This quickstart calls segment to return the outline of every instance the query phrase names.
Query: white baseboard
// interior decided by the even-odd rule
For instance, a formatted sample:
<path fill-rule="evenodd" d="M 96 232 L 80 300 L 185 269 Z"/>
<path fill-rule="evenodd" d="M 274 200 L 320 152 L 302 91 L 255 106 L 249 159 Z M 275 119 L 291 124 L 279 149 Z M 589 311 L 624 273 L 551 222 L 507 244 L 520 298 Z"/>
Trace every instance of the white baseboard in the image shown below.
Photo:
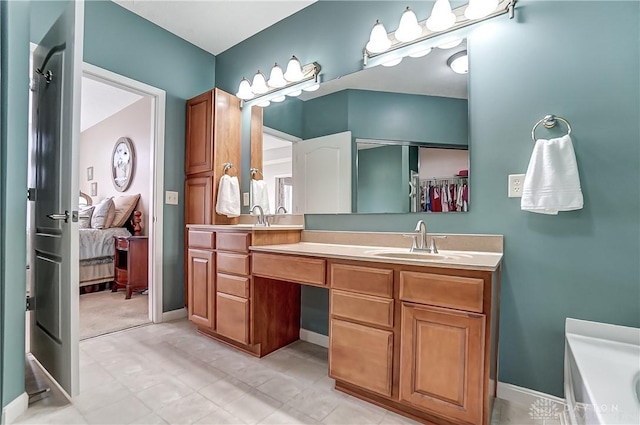
<path fill-rule="evenodd" d="M 300 334 L 299 339 L 317 345 L 328 348 L 329 344 L 329 337 L 321 334 L 304 329 L 300 329 Z"/>
<path fill-rule="evenodd" d="M 2 410 L 2 414 L 1 423 L 5 425 L 13 424 L 17 418 L 21 416 L 26 411 L 28 407 L 29 399 L 28 394 L 25 392 L 6 405 Z"/>
<path fill-rule="evenodd" d="M 188 317 L 188 311 L 187 309 L 183 307 L 184 308 L 164 312 L 162 314 L 161 322 L 165 322 L 183 319 Z"/>
<path fill-rule="evenodd" d="M 497 397 L 501 399 L 523 405 L 530 406 L 542 399 L 555 404 L 560 411 L 564 411 L 565 400 L 561 398 L 551 395 L 526 388 L 502 382 L 498 382 L 497 387 Z"/>

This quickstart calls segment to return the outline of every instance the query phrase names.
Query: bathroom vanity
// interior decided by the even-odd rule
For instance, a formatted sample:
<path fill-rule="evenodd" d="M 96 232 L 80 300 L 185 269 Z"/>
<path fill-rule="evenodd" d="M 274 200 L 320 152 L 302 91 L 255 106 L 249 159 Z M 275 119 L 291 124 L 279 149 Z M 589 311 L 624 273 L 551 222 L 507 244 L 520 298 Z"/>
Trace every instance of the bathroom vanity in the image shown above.
<path fill-rule="evenodd" d="M 439 254 L 410 253 L 400 234 L 330 232 L 304 232 L 295 226 L 256 227 L 244 226 L 190 225 L 188 229 L 188 247 L 189 319 L 198 326 L 200 332 L 258 357 L 263 356 L 298 339 L 300 330 L 300 284 L 327 288 L 330 292 L 329 355 L 329 376 L 336 380 L 336 389 L 426 423 L 449 424 L 489 424 L 497 371 L 497 354 L 500 262 L 502 258 L 502 236 L 474 237 L 451 236 L 443 245 L 465 244 L 466 251 L 441 250 Z"/>

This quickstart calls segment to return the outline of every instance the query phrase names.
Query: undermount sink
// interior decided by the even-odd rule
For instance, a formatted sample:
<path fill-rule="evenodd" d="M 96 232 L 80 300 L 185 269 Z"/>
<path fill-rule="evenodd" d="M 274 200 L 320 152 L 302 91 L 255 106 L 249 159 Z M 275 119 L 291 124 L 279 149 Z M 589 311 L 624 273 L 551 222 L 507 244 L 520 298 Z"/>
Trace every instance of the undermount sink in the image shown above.
<path fill-rule="evenodd" d="M 387 250 L 379 250 L 377 251 L 370 251 L 369 254 L 379 257 L 414 260 L 431 261 L 454 260 L 460 260 L 464 258 L 471 258 L 471 255 L 455 253 L 457 254 L 441 253 L 415 252 L 403 252 L 395 250 L 391 251 Z"/>

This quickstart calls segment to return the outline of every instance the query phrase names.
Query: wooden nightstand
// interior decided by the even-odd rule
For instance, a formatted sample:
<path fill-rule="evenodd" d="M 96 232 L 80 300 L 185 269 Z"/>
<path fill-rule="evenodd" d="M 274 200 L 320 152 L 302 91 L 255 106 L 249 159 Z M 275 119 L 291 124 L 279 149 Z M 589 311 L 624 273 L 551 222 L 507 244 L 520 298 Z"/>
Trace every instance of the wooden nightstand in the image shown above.
<path fill-rule="evenodd" d="M 144 236 L 131 236 L 129 237 L 114 237 L 115 248 L 114 265 L 114 284 L 111 291 L 115 292 L 122 288 L 126 288 L 126 294 L 125 299 L 130 299 L 132 290 L 144 290 L 148 288 L 148 237 Z"/>

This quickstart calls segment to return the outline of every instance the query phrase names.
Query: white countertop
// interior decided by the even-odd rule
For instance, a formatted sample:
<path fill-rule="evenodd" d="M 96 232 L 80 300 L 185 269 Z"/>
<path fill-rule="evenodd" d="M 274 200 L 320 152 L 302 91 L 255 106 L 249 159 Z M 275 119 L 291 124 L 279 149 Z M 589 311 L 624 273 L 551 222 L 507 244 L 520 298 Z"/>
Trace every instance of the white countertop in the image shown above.
<path fill-rule="evenodd" d="M 261 226 L 257 226 L 253 224 L 235 224 L 225 225 L 221 224 L 217 225 L 191 224 L 186 227 L 192 229 L 217 230 L 232 231 L 269 231 L 292 230 L 303 230 L 304 226 L 302 225 L 294 225 L 286 224 L 288 225 L 273 224 L 268 227 Z"/>
<path fill-rule="evenodd" d="M 438 255 L 415 253 L 411 254 L 407 248 L 398 248 L 378 246 L 347 245 L 324 243 L 300 242 L 300 243 L 257 246 L 251 246 L 250 250 L 254 252 L 274 253 L 318 257 L 386 263 L 420 266 L 465 269 L 495 271 L 498 267 L 503 257 L 503 253 L 463 251 L 440 250 Z M 426 259 L 401 258 L 401 256 L 409 254 L 418 257 L 422 255 Z"/>

